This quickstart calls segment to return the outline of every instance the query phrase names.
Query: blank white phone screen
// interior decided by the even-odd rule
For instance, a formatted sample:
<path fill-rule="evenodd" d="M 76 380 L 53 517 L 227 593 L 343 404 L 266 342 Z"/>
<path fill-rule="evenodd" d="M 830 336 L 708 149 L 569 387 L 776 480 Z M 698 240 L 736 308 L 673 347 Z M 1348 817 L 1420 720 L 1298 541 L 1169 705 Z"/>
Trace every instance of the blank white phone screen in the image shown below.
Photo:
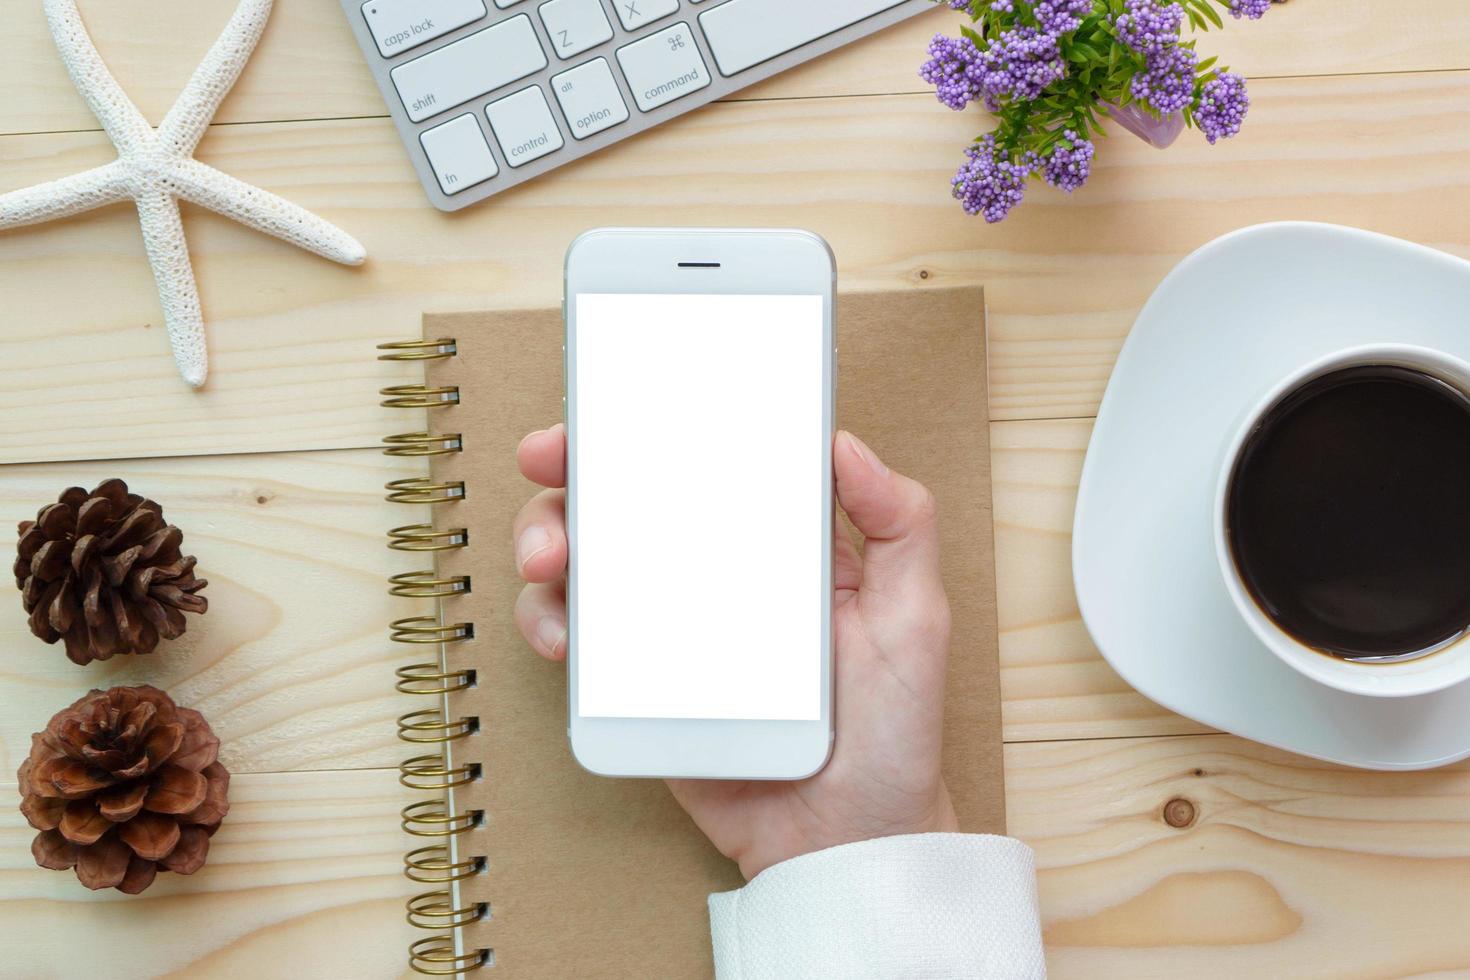
<path fill-rule="evenodd" d="M 578 713 L 588 717 L 793 720 L 819 720 L 823 596 L 824 512 L 831 512 L 823 462 L 830 453 L 824 417 L 823 298 L 819 295 L 716 295 L 577 294 L 570 363 L 575 419 L 576 538 L 573 557 L 577 607 L 575 635 Z"/>

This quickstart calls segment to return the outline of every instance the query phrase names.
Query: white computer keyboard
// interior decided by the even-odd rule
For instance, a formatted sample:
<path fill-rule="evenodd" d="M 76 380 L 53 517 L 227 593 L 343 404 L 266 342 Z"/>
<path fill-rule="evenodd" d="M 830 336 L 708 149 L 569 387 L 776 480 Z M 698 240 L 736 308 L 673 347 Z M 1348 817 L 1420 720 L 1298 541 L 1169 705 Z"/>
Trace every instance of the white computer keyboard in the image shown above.
<path fill-rule="evenodd" d="M 457 210 L 935 5 L 930 0 L 415 0 L 341 0 L 430 200 L 442 210 Z"/>

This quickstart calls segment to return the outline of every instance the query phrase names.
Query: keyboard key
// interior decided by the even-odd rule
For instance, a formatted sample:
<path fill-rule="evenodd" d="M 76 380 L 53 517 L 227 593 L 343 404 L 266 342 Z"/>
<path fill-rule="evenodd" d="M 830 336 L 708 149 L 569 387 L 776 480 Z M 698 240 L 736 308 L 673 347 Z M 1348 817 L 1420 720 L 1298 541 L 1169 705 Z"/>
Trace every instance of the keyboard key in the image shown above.
<path fill-rule="evenodd" d="M 543 69 L 548 62 L 528 15 L 521 14 L 394 68 L 390 74 L 411 122 L 418 122 Z"/>
<path fill-rule="evenodd" d="M 549 0 L 538 9 L 555 53 L 561 59 L 567 59 L 611 39 L 614 33 L 600 0 Z"/>
<path fill-rule="evenodd" d="M 682 23 L 618 49 L 617 57 L 639 109 L 646 112 L 709 86 L 711 78 L 695 43 L 689 26 Z"/>
<path fill-rule="evenodd" d="M 545 98 L 539 86 L 532 86 L 487 106 L 486 113 L 507 162 L 513 169 L 560 149 L 564 142 Z"/>
<path fill-rule="evenodd" d="M 730 0 L 698 15 L 700 23 L 722 76 L 731 76 L 881 12 L 900 5 L 906 0 L 803 0 L 797 4 L 790 0 Z"/>
<path fill-rule="evenodd" d="M 446 195 L 452 195 L 497 175 L 498 167 L 473 113 L 467 113 L 448 122 L 420 133 L 420 141 L 441 188 Z"/>
<path fill-rule="evenodd" d="M 381 55 L 386 58 L 435 39 L 487 15 L 483 0 L 369 0 L 361 6 L 364 17 Z"/>
<path fill-rule="evenodd" d="M 654 21 L 673 14 L 678 11 L 678 0 L 613 0 L 619 18 L 625 30 L 632 31 Z"/>
<path fill-rule="evenodd" d="M 624 122 L 629 118 L 629 113 L 606 59 L 598 58 L 585 64 L 553 77 L 551 83 L 574 138 L 580 140 Z"/>

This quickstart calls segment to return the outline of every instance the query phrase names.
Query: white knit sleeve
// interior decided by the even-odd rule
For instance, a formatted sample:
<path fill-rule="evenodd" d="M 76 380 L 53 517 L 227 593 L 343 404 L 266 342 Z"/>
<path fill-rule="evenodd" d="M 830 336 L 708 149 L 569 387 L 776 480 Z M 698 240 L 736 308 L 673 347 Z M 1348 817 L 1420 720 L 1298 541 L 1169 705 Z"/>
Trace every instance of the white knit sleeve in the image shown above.
<path fill-rule="evenodd" d="M 739 890 L 709 896 L 709 908 L 717 980 L 942 980 L 1040 980 L 1046 975 L 1039 923 L 1033 853 L 1019 841 L 1001 836 L 939 833 L 889 837 L 839 846 L 788 860 L 768 868 Z"/>

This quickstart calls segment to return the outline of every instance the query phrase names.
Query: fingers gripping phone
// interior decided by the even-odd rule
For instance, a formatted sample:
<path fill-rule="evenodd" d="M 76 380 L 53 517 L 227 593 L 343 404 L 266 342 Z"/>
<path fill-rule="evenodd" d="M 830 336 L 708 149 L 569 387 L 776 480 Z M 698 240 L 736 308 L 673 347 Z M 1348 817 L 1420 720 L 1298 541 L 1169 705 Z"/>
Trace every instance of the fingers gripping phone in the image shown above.
<path fill-rule="evenodd" d="M 824 240 L 804 231 L 770 230 L 601 229 L 577 238 L 566 259 L 566 381 L 570 742 L 582 766 L 602 775 L 745 779 L 800 779 L 823 768 L 832 745 L 833 490 L 832 451 L 835 404 L 834 259 Z"/>

